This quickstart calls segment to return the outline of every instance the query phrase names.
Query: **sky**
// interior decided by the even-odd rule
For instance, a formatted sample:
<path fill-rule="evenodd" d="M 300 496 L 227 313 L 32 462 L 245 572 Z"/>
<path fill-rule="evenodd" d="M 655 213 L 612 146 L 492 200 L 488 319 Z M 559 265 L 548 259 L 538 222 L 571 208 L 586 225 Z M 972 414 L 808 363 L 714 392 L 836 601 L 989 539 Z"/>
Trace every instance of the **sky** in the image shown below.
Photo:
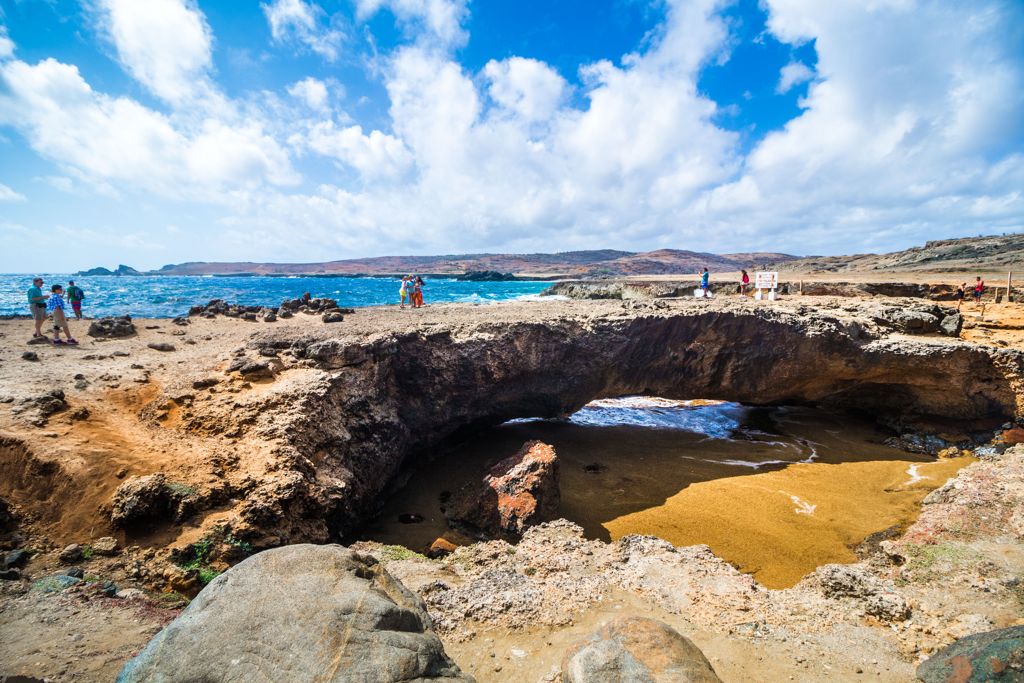
<path fill-rule="evenodd" d="M 933 239 L 1024 231 L 1024 2 L 1008 0 L 370 0 L 0 0 L 0 272 L 65 271 L 124 263 L 143 270 L 186 261 L 307 262 L 380 255 L 672 248 L 714 252 L 779 251 L 798 255 L 895 251 Z"/>

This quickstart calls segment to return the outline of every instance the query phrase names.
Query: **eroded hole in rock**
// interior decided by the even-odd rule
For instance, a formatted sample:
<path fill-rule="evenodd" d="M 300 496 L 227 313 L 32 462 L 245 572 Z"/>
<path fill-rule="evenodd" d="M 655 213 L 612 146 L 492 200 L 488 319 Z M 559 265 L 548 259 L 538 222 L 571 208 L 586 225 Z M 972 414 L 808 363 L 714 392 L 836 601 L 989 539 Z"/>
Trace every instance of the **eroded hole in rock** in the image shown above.
<path fill-rule="evenodd" d="M 379 515 L 363 527 L 357 536 L 422 552 L 440 537 L 458 544 L 471 541 L 465 529 L 451 529 L 442 510 L 454 492 L 481 479 L 499 461 L 517 452 L 527 441 L 538 440 L 554 447 L 559 462 L 560 498 L 557 515 L 581 525 L 589 537 L 610 540 L 631 534 L 656 535 L 680 546 L 706 543 L 718 554 L 771 587 L 790 586 L 822 563 L 856 561 L 854 549 L 873 533 L 910 523 L 918 515 L 920 500 L 971 459 L 940 460 L 890 447 L 885 442 L 892 434 L 862 416 L 808 407 L 753 407 L 731 402 L 698 400 L 680 401 L 648 397 L 628 397 L 594 401 L 565 420 L 519 419 L 481 431 L 439 450 L 440 456 L 411 473 L 406 484 L 387 499 Z M 424 516 L 420 524 L 400 524 L 400 515 L 412 513 Z"/>

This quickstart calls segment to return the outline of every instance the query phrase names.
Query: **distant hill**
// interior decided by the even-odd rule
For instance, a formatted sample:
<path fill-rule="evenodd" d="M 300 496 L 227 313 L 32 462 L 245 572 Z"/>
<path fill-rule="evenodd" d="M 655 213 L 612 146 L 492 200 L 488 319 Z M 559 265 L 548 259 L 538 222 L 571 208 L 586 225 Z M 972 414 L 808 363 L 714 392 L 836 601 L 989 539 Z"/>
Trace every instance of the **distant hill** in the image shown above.
<path fill-rule="evenodd" d="M 1000 271 L 1013 267 L 1024 269 L 1024 233 L 1002 236 L 953 239 L 927 242 L 924 246 L 886 254 L 862 254 L 847 256 L 821 256 L 799 257 L 781 253 L 762 252 L 721 254 L 670 249 L 641 252 L 600 250 L 523 254 L 475 254 L 424 256 L 390 256 L 309 263 L 197 262 L 167 265 L 158 270 L 142 273 L 123 265 L 115 271 L 100 268 L 82 272 L 91 274 L 150 275 L 386 275 L 406 273 L 455 275 L 472 272 L 510 273 L 554 277 L 586 277 L 695 274 L 705 266 L 714 273 L 731 272 L 740 269 L 759 269 L 764 265 L 794 273 L 816 273 L 891 271 L 915 272 Z"/>
<path fill-rule="evenodd" d="M 786 259 L 775 262 L 787 271 L 804 273 L 827 272 L 994 272 L 1024 268 L 1024 232 L 1002 236 L 976 237 L 929 241 L 923 246 L 885 254 L 863 254 L 847 256 L 819 257 L 814 256 L 796 259 Z"/>
<path fill-rule="evenodd" d="M 714 271 L 733 270 L 756 263 L 777 262 L 798 258 L 781 253 L 720 255 L 680 250 L 665 250 L 640 253 L 612 250 L 577 251 L 548 254 L 478 254 L 427 256 L 389 256 L 302 264 L 235 262 L 196 262 L 168 265 L 147 275 L 215 275 L 238 274 L 270 275 L 335 274 L 339 275 L 412 273 L 457 274 L 474 271 L 494 271 L 504 273 L 561 275 L 566 276 L 667 274 L 692 273 L 705 266 Z"/>

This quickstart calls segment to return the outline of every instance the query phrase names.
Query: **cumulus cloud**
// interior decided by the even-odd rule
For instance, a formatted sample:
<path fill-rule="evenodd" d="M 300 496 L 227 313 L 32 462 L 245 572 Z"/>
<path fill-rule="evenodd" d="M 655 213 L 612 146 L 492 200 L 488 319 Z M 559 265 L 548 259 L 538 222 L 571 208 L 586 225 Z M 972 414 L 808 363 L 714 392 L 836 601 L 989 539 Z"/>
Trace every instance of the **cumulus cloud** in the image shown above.
<path fill-rule="evenodd" d="M 305 136 L 292 140 L 311 150 L 325 156 L 332 157 L 358 171 L 364 179 L 372 179 L 401 176 L 411 165 L 413 159 L 404 144 L 397 138 L 377 130 L 364 134 L 361 126 L 355 125 L 339 129 L 332 121 L 325 121 L 313 125 Z"/>
<path fill-rule="evenodd" d="M 0 202 L 21 202 L 26 201 L 26 197 L 20 193 L 17 192 L 8 186 L 0 183 Z"/>
<path fill-rule="evenodd" d="M 321 112 L 328 110 L 328 103 L 329 95 L 327 85 L 322 81 L 313 77 L 308 77 L 289 86 L 287 90 L 289 94 L 301 101 L 311 109 Z"/>
<path fill-rule="evenodd" d="M 1024 7 L 994 0 L 965 4 L 923 0 L 836 1 L 765 0 L 769 32 L 792 46 L 814 41 L 817 69 L 793 62 L 778 75 L 780 92 L 808 81 L 800 115 L 750 148 L 741 147 L 739 135 L 719 126 L 723 111 L 696 87 L 705 65 L 724 60 L 733 41 L 717 0 L 666 0 L 664 20 L 637 53 L 581 66 L 575 91 L 549 63 L 517 56 L 490 61 L 477 73 L 457 61 L 451 48 L 464 39 L 465 3 L 449 0 L 357 0 L 361 18 L 385 9 L 414 29 L 412 38 L 375 62 L 389 99 L 385 119 L 359 125 L 330 108 L 332 85 L 310 77 L 286 88 L 304 107 L 271 97 L 226 103 L 214 113 L 177 104 L 170 115 L 92 90 L 75 67 L 49 59 L 33 66 L 17 60 L 0 61 L 0 123 L 17 129 L 40 155 L 55 161 L 76 184 L 87 181 L 139 188 L 222 205 L 224 239 L 251 259 L 272 253 L 306 259 L 328 246 L 354 253 L 499 249 L 509 250 L 676 246 L 701 250 L 863 251 L 956 234 L 1024 229 L 1024 70 L 1014 38 L 1024 27 Z M 276 41 L 297 41 L 311 49 L 330 24 L 320 7 L 300 0 L 279 0 L 263 5 Z M 337 162 L 331 172 L 310 174 L 299 191 L 292 157 L 319 155 Z M 174 77 L 136 76 L 169 94 Z M 210 74 L 200 59 L 174 73 Z"/>
<path fill-rule="evenodd" d="M 814 76 L 814 71 L 803 63 L 794 61 L 789 63 L 782 67 L 778 84 L 776 88 L 777 93 L 786 93 L 794 87 L 811 80 Z"/>
<path fill-rule="evenodd" d="M 53 160 L 83 180 L 111 181 L 152 190 L 168 196 L 213 199 L 225 188 L 291 184 L 298 181 L 286 152 L 253 121 L 231 124 L 212 118 L 202 118 L 194 128 L 179 129 L 168 116 L 123 97 L 112 97 L 93 91 L 75 66 L 48 59 L 35 65 L 13 60 L 0 65 L 0 123 L 16 128 L 38 154 Z"/>
<path fill-rule="evenodd" d="M 484 74 L 490 82 L 489 93 L 492 99 L 504 108 L 527 121 L 535 121 L 548 118 L 562 103 L 567 87 L 565 80 L 553 69 L 545 63 L 536 60 L 519 57 L 513 57 L 505 60 L 488 62 L 484 69 Z"/>
<path fill-rule="evenodd" d="M 300 44 L 329 61 L 334 61 L 338 58 L 345 36 L 341 29 L 332 25 L 324 10 L 317 4 L 303 0 L 273 0 L 261 5 L 269 24 L 274 41 L 282 43 L 291 42 Z"/>
<path fill-rule="evenodd" d="M 461 26 L 468 17 L 467 0 L 356 0 L 357 16 L 365 20 L 382 9 L 390 10 L 401 23 L 405 24 L 412 30 L 421 32 L 430 40 L 446 47 L 463 45 L 469 37 Z"/>
<path fill-rule="evenodd" d="M 101 25 L 116 49 L 120 62 L 130 74 L 160 98 L 172 103 L 181 103 L 210 88 L 207 76 L 212 63 L 212 34 L 204 16 L 192 0 L 149 0 L 143 3 L 136 0 L 96 0 Z"/>

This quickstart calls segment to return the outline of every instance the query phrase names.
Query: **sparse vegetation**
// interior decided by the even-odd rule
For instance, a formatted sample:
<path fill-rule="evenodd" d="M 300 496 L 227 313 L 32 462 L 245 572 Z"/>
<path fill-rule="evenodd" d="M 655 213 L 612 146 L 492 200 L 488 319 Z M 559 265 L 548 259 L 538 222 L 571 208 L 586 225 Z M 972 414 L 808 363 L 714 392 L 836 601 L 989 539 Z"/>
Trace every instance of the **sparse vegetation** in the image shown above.
<path fill-rule="evenodd" d="M 381 560 L 385 562 L 413 559 L 427 559 L 425 556 L 400 545 L 386 545 L 381 548 Z"/>
<path fill-rule="evenodd" d="M 189 545 L 176 560 L 176 564 L 185 571 L 197 570 L 200 583 L 204 586 L 220 575 L 221 571 L 211 566 L 213 552 L 218 544 L 226 545 L 236 549 L 245 557 L 253 553 L 252 545 L 236 537 L 224 527 L 218 527 L 199 540 Z"/>

